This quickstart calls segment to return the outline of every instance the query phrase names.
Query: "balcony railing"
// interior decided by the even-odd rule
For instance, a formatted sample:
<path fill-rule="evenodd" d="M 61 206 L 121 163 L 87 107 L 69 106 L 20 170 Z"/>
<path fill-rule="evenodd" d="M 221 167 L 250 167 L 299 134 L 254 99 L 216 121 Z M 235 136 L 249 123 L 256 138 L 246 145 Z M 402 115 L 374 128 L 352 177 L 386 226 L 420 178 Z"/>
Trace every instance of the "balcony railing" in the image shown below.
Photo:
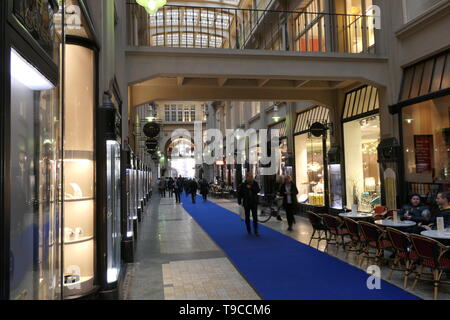
<path fill-rule="evenodd" d="M 363 15 L 332 14 L 321 12 L 311 12 L 224 8 L 166 5 L 155 14 L 150 15 L 140 6 L 130 1 L 127 5 L 128 31 L 128 44 L 132 46 L 157 47 L 202 48 L 245 49 L 276 50 L 284 50 L 309 52 L 376 53 L 374 17 Z"/>

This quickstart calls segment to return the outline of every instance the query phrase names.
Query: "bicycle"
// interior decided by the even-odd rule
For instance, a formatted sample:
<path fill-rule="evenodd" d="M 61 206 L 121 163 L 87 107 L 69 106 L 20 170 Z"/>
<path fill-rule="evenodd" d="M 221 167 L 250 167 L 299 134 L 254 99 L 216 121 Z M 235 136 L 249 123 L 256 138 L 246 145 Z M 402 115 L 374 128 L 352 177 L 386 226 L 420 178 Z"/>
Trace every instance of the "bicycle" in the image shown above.
<path fill-rule="evenodd" d="M 282 206 L 282 198 L 280 198 L 273 194 L 268 194 L 263 197 L 264 201 L 263 202 L 258 210 L 258 222 L 264 223 L 270 220 L 271 217 L 277 217 L 277 219 L 281 221 L 280 210 Z"/>

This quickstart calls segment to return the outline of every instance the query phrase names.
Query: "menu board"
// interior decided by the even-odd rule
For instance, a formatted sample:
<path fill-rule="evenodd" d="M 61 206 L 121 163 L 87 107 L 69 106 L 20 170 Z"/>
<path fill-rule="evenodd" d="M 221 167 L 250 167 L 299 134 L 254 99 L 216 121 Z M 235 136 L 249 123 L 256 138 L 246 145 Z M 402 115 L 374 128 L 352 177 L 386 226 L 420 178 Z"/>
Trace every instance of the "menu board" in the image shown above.
<path fill-rule="evenodd" d="M 433 146 L 433 135 L 414 135 L 415 158 L 416 164 L 416 173 L 428 173 L 432 171 Z"/>

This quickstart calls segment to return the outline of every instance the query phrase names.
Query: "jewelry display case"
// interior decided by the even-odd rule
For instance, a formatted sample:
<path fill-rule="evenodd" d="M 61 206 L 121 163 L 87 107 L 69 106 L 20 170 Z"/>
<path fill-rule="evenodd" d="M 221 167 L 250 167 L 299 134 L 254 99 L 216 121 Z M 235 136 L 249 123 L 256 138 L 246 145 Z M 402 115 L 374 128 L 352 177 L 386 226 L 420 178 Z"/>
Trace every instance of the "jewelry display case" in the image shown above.
<path fill-rule="evenodd" d="M 69 298 L 81 296 L 88 294 L 95 289 L 95 260 L 94 256 L 96 235 L 94 226 L 95 216 L 95 191 L 94 184 L 95 168 L 94 137 L 95 75 L 95 53 L 93 49 L 73 43 L 67 43 L 65 47 L 65 61 L 71 61 L 65 65 L 65 100 L 64 117 L 65 121 L 64 128 L 64 159 L 63 163 L 64 177 L 64 232 L 63 236 L 64 250 L 64 297 Z"/>
<path fill-rule="evenodd" d="M 104 93 L 102 106 L 97 107 L 96 135 L 97 143 L 96 153 L 97 159 L 97 173 L 96 177 L 97 189 L 97 218 L 96 223 L 97 235 L 97 243 L 96 252 L 97 260 L 98 283 L 100 287 L 99 294 L 101 298 L 113 299 L 118 299 L 118 284 L 121 274 L 121 251 L 122 241 L 121 218 L 121 200 L 122 196 L 121 181 L 121 117 L 119 108 L 119 104 L 109 91 Z"/>
<path fill-rule="evenodd" d="M 133 219 L 134 215 L 133 204 L 132 172 L 131 163 L 131 152 L 123 150 L 122 153 L 122 167 L 125 168 L 121 170 L 122 174 L 122 187 L 123 189 L 121 202 L 122 212 L 121 214 L 122 218 L 122 255 L 124 262 L 129 263 L 134 262 L 134 240 Z"/>

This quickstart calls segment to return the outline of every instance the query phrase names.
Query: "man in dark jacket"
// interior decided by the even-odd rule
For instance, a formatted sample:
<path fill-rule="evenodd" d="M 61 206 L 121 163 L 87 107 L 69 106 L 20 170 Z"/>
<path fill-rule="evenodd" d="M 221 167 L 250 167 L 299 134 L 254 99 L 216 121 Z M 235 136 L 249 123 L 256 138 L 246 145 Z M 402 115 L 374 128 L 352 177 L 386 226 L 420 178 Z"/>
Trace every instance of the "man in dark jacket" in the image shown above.
<path fill-rule="evenodd" d="M 175 177 L 174 181 L 173 182 L 173 192 L 175 196 L 176 203 L 179 203 L 180 201 L 180 195 L 179 197 L 180 193 L 179 188 L 178 178 Z"/>
<path fill-rule="evenodd" d="M 169 197 L 172 198 L 174 185 L 174 181 L 172 177 L 171 176 L 168 180 L 167 185 L 169 193 Z"/>
<path fill-rule="evenodd" d="M 433 228 L 436 229 L 437 227 L 436 222 L 438 217 L 442 217 L 444 221 L 444 228 L 450 228 L 450 193 L 448 192 L 440 192 L 437 196 L 436 201 L 439 207 L 439 212 L 435 213 L 431 221 L 433 225 Z M 428 226 L 422 226 L 429 231 L 432 227 Z"/>
<path fill-rule="evenodd" d="M 180 203 L 180 194 L 182 193 L 183 185 L 182 179 L 181 176 L 180 177 L 175 179 L 174 184 L 174 189 L 173 189 L 175 194 L 176 202 L 176 203 Z"/>
<path fill-rule="evenodd" d="M 189 183 L 188 187 L 188 191 L 191 195 L 192 199 L 192 203 L 195 204 L 196 202 L 196 196 L 198 188 L 198 185 L 195 179 L 192 179 Z"/>
<path fill-rule="evenodd" d="M 288 225 L 288 231 L 293 231 L 292 227 L 295 222 L 294 214 L 297 206 L 297 197 L 298 191 L 295 184 L 292 181 L 291 176 L 287 176 L 284 183 L 280 186 L 280 194 L 283 198 L 283 207 L 285 208 Z"/>
<path fill-rule="evenodd" d="M 201 179 L 199 182 L 200 188 L 200 193 L 202 196 L 204 201 L 208 200 L 207 199 L 207 197 L 209 190 L 209 186 L 208 182 L 205 179 Z"/>
<path fill-rule="evenodd" d="M 239 186 L 238 195 L 238 201 L 239 205 L 243 205 L 245 212 L 245 221 L 248 234 L 251 234 L 250 217 L 250 210 L 252 214 L 254 233 L 257 236 L 259 236 L 258 229 L 257 206 L 258 208 L 258 193 L 260 192 L 260 188 L 257 182 L 253 180 L 253 176 L 250 172 L 246 174 L 246 180 Z"/>

